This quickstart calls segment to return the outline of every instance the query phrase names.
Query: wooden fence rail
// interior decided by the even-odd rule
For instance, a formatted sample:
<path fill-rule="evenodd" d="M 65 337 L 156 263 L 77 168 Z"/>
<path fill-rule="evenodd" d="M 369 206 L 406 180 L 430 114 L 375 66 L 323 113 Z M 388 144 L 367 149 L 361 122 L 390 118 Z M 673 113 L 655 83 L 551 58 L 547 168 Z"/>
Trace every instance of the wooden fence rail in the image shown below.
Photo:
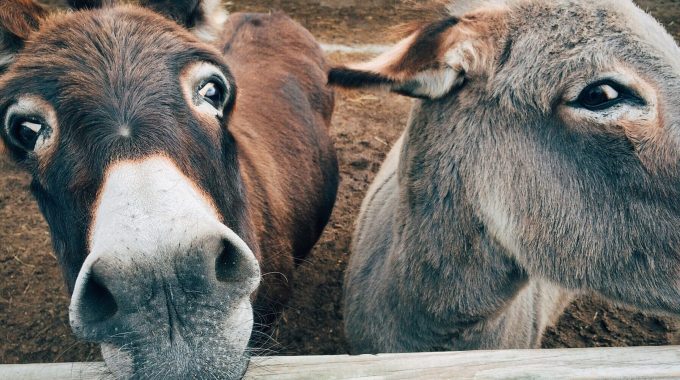
<path fill-rule="evenodd" d="M 246 379 L 435 379 L 444 378 L 467 379 L 504 379 L 508 378 L 533 379 L 680 379 L 680 346 L 656 347 L 523 350 L 474 351 L 460 352 L 367 355 L 353 356 L 285 356 L 253 358 Z M 101 363 L 56 363 L 48 364 L 0 365 L 0 379 L 26 380 L 45 379 L 63 380 L 68 379 L 100 379 L 108 377 L 105 366 Z"/>

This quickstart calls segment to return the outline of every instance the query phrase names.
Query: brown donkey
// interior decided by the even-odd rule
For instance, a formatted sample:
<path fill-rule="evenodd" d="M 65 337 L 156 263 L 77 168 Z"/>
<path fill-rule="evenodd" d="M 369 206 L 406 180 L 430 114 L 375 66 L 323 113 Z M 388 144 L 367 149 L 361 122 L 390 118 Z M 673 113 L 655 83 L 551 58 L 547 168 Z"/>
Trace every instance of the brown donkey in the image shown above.
<path fill-rule="evenodd" d="M 100 343 L 106 363 L 118 378 L 239 378 L 247 368 L 251 330 L 264 330 L 288 299 L 295 260 L 304 258 L 318 238 L 332 211 L 338 180 L 336 156 L 327 132 L 335 100 L 326 85 L 326 65 L 318 44 L 304 28 L 282 15 L 234 14 L 227 19 L 217 0 L 145 0 L 141 7 L 82 1 L 70 1 L 79 11 L 49 15 L 30 0 L 3 0 L 0 10 L 0 105 L 1 135 L 10 155 L 33 175 L 32 190 L 51 229 L 53 243 L 71 293 L 70 320 L 74 332 L 83 339 Z"/>
<path fill-rule="evenodd" d="M 418 351 L 539 346 L 545 327 L 554 321 L 576 291 L 594 291 L 614 301 L 649 310 L 680 314 L 680 49 L 659 24 L 628 0 L 496 0 L 455 2 L 441 19 L 421 26 L 390 51 L 372 61 L 332 70 L 330 82 L 349 87 L 376 87 L 416 97 L 408 127 L 388 157 L 364 201 L 353 241 L 353 252 L 345 280 L 344 319 L 348 339 L 356 352 Z"/>

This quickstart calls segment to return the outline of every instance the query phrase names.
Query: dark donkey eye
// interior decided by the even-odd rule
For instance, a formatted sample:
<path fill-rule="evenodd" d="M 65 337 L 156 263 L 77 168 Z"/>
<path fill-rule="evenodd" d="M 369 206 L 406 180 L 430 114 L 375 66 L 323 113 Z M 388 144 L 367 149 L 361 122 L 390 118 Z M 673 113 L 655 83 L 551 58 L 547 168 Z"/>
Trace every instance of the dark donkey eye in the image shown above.
<path fill-rule="evenodd" d="M 592 110 L 602 110 L 614 106 L 623 100 L 625 95 L 629 92 L 625 88 L 613 82 L 608 81 L 589 85 L 582 91 L 578 97 L 577 102 L 580 107 Z"/>
<path fill-rule="evenodd" d="M 17 116 L 19 117 L 12 117 L 10 121 L 8 130 L 9 134 L 16 144 L 28 151 L 34 150 L 39 137 L 44 131 L 44 127 L 43 123 L 36 120 Z"/>
<path fill-rule="evenodd" d="M 213 106 L 214 108 L 219 109 L 224 105 L 226 95 L 226 91 L 223 85 L 219 81 L 215 80 L 210 80 L 201 86 L 201 87 L 198 91 L 199 96 L 201 97 Z"/>

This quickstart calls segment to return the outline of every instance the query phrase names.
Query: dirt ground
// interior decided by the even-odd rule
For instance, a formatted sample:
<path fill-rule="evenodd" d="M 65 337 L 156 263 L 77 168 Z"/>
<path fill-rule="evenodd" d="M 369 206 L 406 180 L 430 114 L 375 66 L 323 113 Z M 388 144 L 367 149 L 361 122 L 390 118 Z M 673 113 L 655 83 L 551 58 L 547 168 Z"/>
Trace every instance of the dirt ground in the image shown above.
<path fill-rule="evenodd" d="M 342 277 L 349 255 L 350 236 L 354 219 L 365 191 L 390 147 L 404 127 L 410 103 L 407 99 L 395 95 L 381 96 L 358 92 L 339 92 L 333 127 L 333 134 L 339 157 L 342 180 L 334 214 L 321 240 L 305 263 L 300 266 L 296 275 L 294 296 L 274 331 L 275 344 L 268 348 L 279 354 L 339 354 L 347 352 L 342 331 L 342 317 L 340 305 Z M 80 361 L 96 360 L 100 358 L 97 347 L 74 340 L 68 325 L 67 310 L 69 301 L 57 263 L 51 249 L 47 227 L 28 191 L 29 178 L 5 159 L 0 158 L 0 304 L 0 363 Z M 544 347 L 568 347 L 658 345 L 677 343 L 679 320 L 646 314 L 615 306 L 595 297 L 584 296 L 571 305 L 556 327 L 546 332 Z M 396 0 L 386 9 L 334 9 L 310 5 L 308 0 L 227 1 L 230 10 L 266 11 L 282 9 L 306 26 L 324 42 L 349 43 L 371 43 L 388 41 L 387 31 L 391 25 L 417 18 L 422 11 L 413 9 L 423 2 Z M 680 0 L 639 0 L 639 4 L 660 19 L 676 37 L 680 40 Z M 341 56 L 333 56 L 335 61 L 348 59 Z"/>

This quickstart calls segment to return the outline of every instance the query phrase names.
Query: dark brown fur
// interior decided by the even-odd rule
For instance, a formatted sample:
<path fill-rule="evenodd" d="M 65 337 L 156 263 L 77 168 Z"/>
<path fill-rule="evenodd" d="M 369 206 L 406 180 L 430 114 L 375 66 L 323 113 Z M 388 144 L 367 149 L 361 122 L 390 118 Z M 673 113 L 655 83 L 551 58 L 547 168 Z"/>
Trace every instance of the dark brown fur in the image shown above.
<path fill-rule="evenodd" d="M 4 72 L 7 65 L 8 57 L 15 53 L 23 47 L 24 41 L 29 37 L 30 33 L 38 27 L 39 20 L 45 16 L 46 12 L 40 5 L 36 4 L 31 0 L 22 0 L 20 1 L 4 1 L 0 2 L 0 75 Z"/>
<path fill-rule="evenodd" d="M 390 67 L 390 70 L 397 73 L 404 73 L 413 74 L 431 68 L 432 63 L 437 61 L 442 53 L 440 48 L 443 44 L 443 40 L 446 36 L 445 31 L 457 24 L 459 20 L 455 17 L 449 17 L 424 26 L 417 32 L 413 43 L 400 60 Z"/>

